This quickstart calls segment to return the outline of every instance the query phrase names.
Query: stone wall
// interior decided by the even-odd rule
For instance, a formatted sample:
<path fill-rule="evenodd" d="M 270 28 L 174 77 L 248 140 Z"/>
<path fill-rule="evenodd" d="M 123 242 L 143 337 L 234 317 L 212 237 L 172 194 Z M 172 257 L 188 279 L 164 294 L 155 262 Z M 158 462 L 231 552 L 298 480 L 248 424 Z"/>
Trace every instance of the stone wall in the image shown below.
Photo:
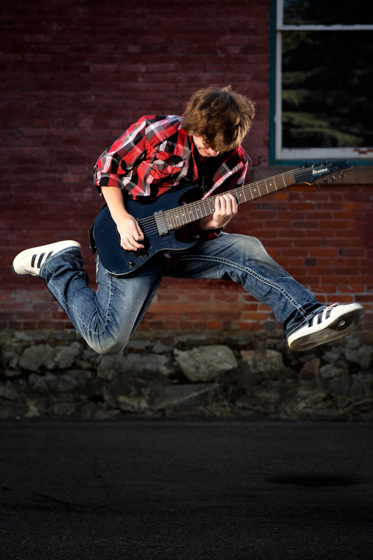
<path fill-rule="evenodd" d="M 197 333 L 191 334 L 138 332 L 123 354 L 114 356 L 100 356 L 91 350 L 74 330 L 8 331 L 0 333 L 1 361 L 0 394 L 0 417 L 72 417 L 101 419 L 126 415 L 223 417 L 262 416 L 287 419 L 324 417 L 329 418 L 349 417 L 372 418 L 373 411 L 373 333 L 360 331 L 335 344 L 328 344 L 304 353 L 295 353 L 288 350 L 282 331 L 246 331 L 242 333 Z"/>

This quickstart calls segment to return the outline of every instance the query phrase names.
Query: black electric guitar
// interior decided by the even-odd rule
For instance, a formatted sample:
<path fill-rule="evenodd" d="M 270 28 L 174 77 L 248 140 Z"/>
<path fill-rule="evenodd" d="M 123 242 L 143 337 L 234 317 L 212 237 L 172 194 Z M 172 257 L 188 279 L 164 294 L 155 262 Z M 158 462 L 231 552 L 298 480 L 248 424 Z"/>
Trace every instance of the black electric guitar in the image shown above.
<path fill-rule="evenodd" d="M 153 201 L 147 201 L 146 196 L 142 202 L 127 200 L 126 205 L 127 211 L 137 219 L 145 236 L 144 249 L 132 252 L 124 250 L 120 244 L 120 238 L 114 221 L 106 205 L 98 215 L 93 225 L 93 242 L 97 249 L 100 260 L 107 271 L 116 276 L 126 276 L 136 272 L 153 257 L 159 253 L 175 253 L 189 251 L 198 241 L 186 242 L 178 239 L 177 232 L 181 227 L 187 224 L 213 214 L 216 195 L 190 203 L 181 204 L 185 193 L 196 186 L 189 185 L 165 193 Z M 327 182 L 327 177 L 339 173 L 343 178 L 343 172 L 352 168 L 348 161 L 332 161 L 317 165 L 305 165 L 301 168 L 285 172 L 276 176 L 230 190 L 229 192 L 235 196 L 239 204 L 245 203 L 295 184 L 313 184 L 323 180 Z"/>

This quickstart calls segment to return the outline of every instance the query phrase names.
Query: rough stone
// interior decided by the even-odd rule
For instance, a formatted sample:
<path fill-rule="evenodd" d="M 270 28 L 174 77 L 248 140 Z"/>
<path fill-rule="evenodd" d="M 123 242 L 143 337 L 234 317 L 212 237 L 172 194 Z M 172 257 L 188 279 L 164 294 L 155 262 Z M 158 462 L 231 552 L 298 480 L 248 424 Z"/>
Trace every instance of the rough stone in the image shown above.
<path fill-rule="evenodd" d="M 151 341 L 143 340 L 133 340 L 128 343 L 126 350 L 129 351 L 140 351 L 148 349 L 151 345 Z"/>
<path fill-rule="evenodd" d="M 174 338 L 176 344 L 177 343 L 195 344 L 199 342 L 206 342 L 208 337 L 204 334 L 191 333 L 193 334 L 176 335 Z"/>
<path fill-rule="evenodd" d="M 322 354 L 322 359 L 326 362 L 330 363 L 335 364 L 340 360 L 341 356 L 342 355 L 338 352 L 328 351 Z"/>
<path fill-rule="evenodd" d="M 284 363 L 282 354 L 276 350 L 266 349 L 268 350 L 244 350 L 240 352 L 243 360 L 249 367 L 251 373 L 255 374 L 259 374 L 264 377 L 270 376 L 277 377 L 284 371 Z"/>
<path fill-rule="evenodd" d="M 232 350 L 229 347 L 220 345 L 206 346 L 196 347 L 188 351 L 180 351 L 175 348 L 175 357 L 176 361 L 182 370 L 185 376 L 190 380 L 196 382 L 206 382 L 216 380 L 220 374 L 225 373 L 237 367 L 237 361 Z"/>
<path fill-rule="evenodd" d="M 281 382 L 272 380 L 266 380 L 261 384 L 261 388 L 257 395 L 260 401 L 266 401 L 267 409 L 269 405 L 270 411 L 274 411 L 279 403 L 281 399 L 281 389 L 282 385 Z"/>
<path fill-rule="evenodd" d="M 31 387 L 37 391 L 44 393 L 48 392 L 49 388 L 50 388 L 49 383 L 48 376 L 42 376 L 34 373 L 29 376 L 28 380 Z M 57 376 L 53 376 L 54 378 Z"/>
<path fill-rule="evenodd" d="M 150 408 L 147 401 L 143 396 L 139 396 L 119 395 L 118 399 L 120 410 L 127 412 L 143 412 Z"/>
<path fill-rule="evenodd" d="M 72 366 L 76 357 L 80 354 L 81 349 L 81 345 L 76 341 L 67 346 L 59 347 L 53 357 L 55 363 L 55 367 L 59 369 L 66 369 Z"/>
<path fill-rule="evenodd" d="M 79 380 L 74 374 L 67 374 L 61 375 L 49 373 L 43 376 L 35 374 L 30 375 L 29 380 L 30 385 L 36 390 L 42 393 L 51 392 L 59 393 L 63 393 L 68 392 L 80 385 Z"/>
<path fill-rule="evenodd" d="M 162 389 L 152 403 L 150 407 L 154 410 L 159 410 L 169 408 L 187 406 L 198 406 L 202 404 L 201 398 L 206 396 L 217 390 L 217 386 L 214 384 L 198 384 L 196 385 L 189 385 L 169 386 Z"/>
<path fill-rule="evenodd" d="M 363 399 L 373 396 L 373 374 L 366 374 L 361 372 L 352 376 L 352 382 L 349 393 L 353 397 L 358 397 Z"/>
<path fill-rule="evenodd" d="M 36 372 L 42 367 L 47 367 L 53 365 L 53 358 L 52 358 L 55 353 L 55 349 L 48 344 L 43 344 L 29 347 L 25 349 L 22 355 L 19 363 L 20 367 L 27 370 Z"/>
<path fill-rule="evenodd" d="M 54 403 L 51 408 L 50 411 L 53 415 L 53 416 L 62 417 L 68 417 L 73 415 L 76 411 L 76 405 L 73 403 Z"/>
<path fill-rule="evenodd" d="M 58 348 L 53 347 L 49 344 L 45 344 L 28 347 L 24 350 L 19 363 L 20 367 L 29 371 L 38 371 L 42 368 L 51 369 L 56 368 L 61 369 L 65 369 L 69 367 L 73 364 L 75 357 L 80 353 L 81 345 L 76 341 L 67 346 L 57 347 Z"/>
<path fill-rule="evenodd" d="M 131 353 L 126 355 L 110 356 L 104 356 L 101 360 L 97 368 L 97 377 L 110 381 L 118 374 L 135 374 L 144 372 L 159 373 L 163 375 L 169 375 L 175 370 L 169 364 L 168 358 L 162 355 L 152 354 L 147 354 Z"/>
<path fill-rule="evenodd" d="M 361 346 L 362 343 L 359 337 L 354 334 L 351 334 L 343 340 L 343 345 L 344 349 L 352 350 L 357 349 Z"/>
<path fill-rule="evenodd" d="M 299 390 L 297 396 L 296 403 L 294 407 L 294 411 L 297 416 L 312 416 L 317 415 L 317 410 L 323 410 L 332 406 L 332 402 L 328 399 L 328 395 L 325 391 L 320 391 L 310 394 L 301 390 Z"/>
<path fill-rule="evenodd" d="M 170 332 L 137 334 L 127 349 L 119 356 L 101 356 L 91 350 L 72 328 L 65 331 L 0 331 L 0 418 L 28 416 L 70 416 L 99 419 L 132 414 L 147 416 L 190 415 L 244 416 L 263 415 L 275 418 L 322 417 L 328 418 L 345 417 L 373 418 L 373 333 L 360 331 L 342 340 L 299 353 L 289 351 L 281 331 L 252 331 L 174 334 Z"/>
<path fill-rule="evenodd" d="M 125 372 L 125 364 L 123 354 L 118 355 L 110 356 L 103 356 L 98 365 L 97 370 L 97 376 L 102 379 L 109 381 L 113 379 L 116 374 L 120 374 Z"/>
<path fill-rule="evenodd" d="M 306 382 L 311 381 L 318 377 L 319 373 L 320 359 L 318 358 L 312 358 L 312 359 L 306 362 L 302 367 L 299 373 L 299 379 Z"/>
<path fill-rule="evenodd" d="M 347 361 L 351 363 L 357 363 L 363 369 L 368 369 L 372 360 L 373 348 L 365 344 L 361 345 L 362 346 L 351 348 L 349 347 L 345 349 L 344 354 Z"/>
<path fill-rule="evenodd" d="M 153 347 L 153 352 L 157 354 L 167 353 L 171 351 L 172 349 L 173 348 L 159 341 L 156 341 L 156 342 Z"/>
<path fill-rule="evenodd" d="M 332 396 L 348 395 L 352 383 L 352 379 L 347 373 L 343 373 L 343 374 L 337 377 L 333 378 L 329 381 L 329 391 Z"/>
<path fill-rule="evenodd" d="M 20 394 L 16 387 L 9 380 L 8 382 L 2 383 L 0 385 L 0 398 L 1 398 L 17 402 L 20 398 Z"/>
<path fill-rule="evenodd" d="M 320 367 L 319 372 L 321 377 L 327 379 L 338 377 L 338 376 L 343 374 L 343 370 L 337 367 L 332 364 L 327 364 L 324 366 Z"/>
<path fill-rule="evenodd" d="M 41 330 L 43 329 L 35 331 L 13 331 L 12 336 L 13 340 L 18 341 L 23 341 L 30 342 L 28 341 L 39 342 L 48 340 L 49 334 L 49 330 Z M 64 332 L 66 331 L 61 331 Z"/>

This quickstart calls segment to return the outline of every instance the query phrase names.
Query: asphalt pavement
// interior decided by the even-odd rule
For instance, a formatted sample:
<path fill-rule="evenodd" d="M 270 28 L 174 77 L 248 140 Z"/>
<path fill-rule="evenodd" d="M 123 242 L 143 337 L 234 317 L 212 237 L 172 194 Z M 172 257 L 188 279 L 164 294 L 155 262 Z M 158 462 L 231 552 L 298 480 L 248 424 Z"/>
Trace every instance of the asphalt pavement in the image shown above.
<path fill-rule="evenodd" d="M 0 422 L 0 560 L 195 560 L 329 560 L 371 560 L 373 556 L 373 421 L 296 421 L 292 422 L 227 419 L 143 419 L 124 418 L 110 421 L 35 419 L 4 420 Z"/>

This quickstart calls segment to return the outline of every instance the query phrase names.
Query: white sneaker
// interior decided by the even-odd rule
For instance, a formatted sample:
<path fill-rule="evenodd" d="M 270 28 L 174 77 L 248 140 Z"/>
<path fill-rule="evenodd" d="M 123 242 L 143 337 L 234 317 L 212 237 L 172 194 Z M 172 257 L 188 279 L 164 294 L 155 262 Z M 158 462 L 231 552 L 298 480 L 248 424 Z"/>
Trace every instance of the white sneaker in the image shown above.
<path fill-rule="evenodd" d="M 68 240 L 70 241 L 63 241 L 25 250 L 18 254 L 13 261 L 13 269 L 16 274 L 21 275 L 30 274 L 34 276 L 39 276 L 41 267 L 46 261 L 48 259 L 62 250 L 75 247 L 80 247 L 79 242 Z"/>
<path fill-rule="evenodd" d="M 343 337 L 354 331 L 362 322 L 365 312 L 362 306 L 356 303 L 350 304 L 338 304 L 338 303 L 327 307 L 322 310 L 311 319 L 307 324 L 296 331 L 288 337 L 288 344 L 291 350 L 298 351 L 303 351 L 325 343 L 333 341 Z"/>

